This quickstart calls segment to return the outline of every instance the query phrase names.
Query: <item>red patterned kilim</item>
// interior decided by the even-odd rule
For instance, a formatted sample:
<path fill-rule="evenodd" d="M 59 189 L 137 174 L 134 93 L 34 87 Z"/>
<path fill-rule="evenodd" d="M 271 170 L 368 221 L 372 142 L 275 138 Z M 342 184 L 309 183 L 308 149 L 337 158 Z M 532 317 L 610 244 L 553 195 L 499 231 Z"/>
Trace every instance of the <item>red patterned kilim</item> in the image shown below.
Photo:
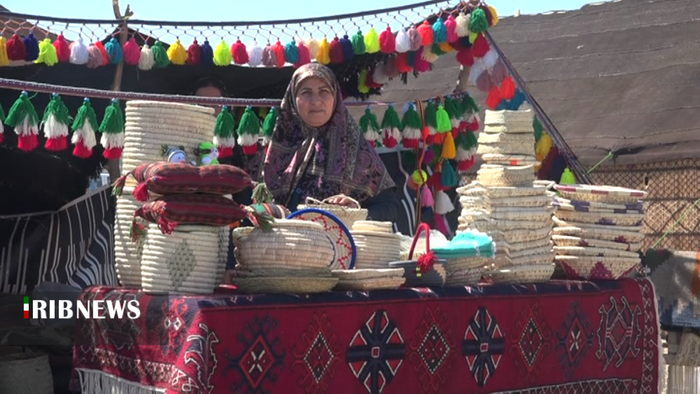
<path fill-rule="evenodd" d="M 153 296 L 130 290 L 99 287 L 84 291 L 83 299 L 134 298 L 139 299 L 143 316 L 136 321 L 78 321 L 73 365 L 84 375 L 96 370 L 137 384 L 164 389 L 169 393 L 384 393 L 477 393 L 500 392 L 548 393 L 658 393 L 659 335 L 655 295 L 650 280 L 627 280 L 596 282 L 555 282 L 538 285 L 509 285 L 366 292 L 336 292 L 302 297 L 287 295 L 241 295 L 225 290 L 211 296 Z M 74 385 L 79 385 L 79 373 L 74 373 Z"/>

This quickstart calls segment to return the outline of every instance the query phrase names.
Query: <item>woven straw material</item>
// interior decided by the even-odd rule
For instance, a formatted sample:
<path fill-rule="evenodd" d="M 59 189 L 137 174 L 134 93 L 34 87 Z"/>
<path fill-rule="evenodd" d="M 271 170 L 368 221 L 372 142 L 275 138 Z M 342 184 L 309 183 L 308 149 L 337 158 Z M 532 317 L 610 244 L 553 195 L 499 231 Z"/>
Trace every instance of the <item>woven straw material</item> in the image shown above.
<path fill-rule="evenodd" d="M 213 108 L 188 104 L 165 102 L 146 100 L 132 100 L 126 102 L 125 111 L 136 110 L 148 110 L 152 109 L 167 110 L 174 110 L 180 112 L 185 111 L 213 116 L 215 112 Z"/>
<path fill-rule="evenodd" d="M 521 258 L 533 256 L 553 256 L 553 246 L 550 240 L 550 244 L 546 245 L 529 248 L 522 249 L 514 251 L 509 248 L 505 249 L 506 254 L 512 261 L 516 261 L 521 259 Z M 550 260 L 552 258 L 546 257 Z"/>
<path fill-rule="evenodd" d="M 640 190 L 628 189 L 614 186 L 588 185 L 556 185 L 555 187 L 564 199 L 574 200 L 588 202 L 595 202 L 609 204 L 636 204 L 647 196 L 647 192 Z"/>
<path fill-rule="evenodd" d="M 516 123 L 509 126 L 501 125 L 484 125 L 483 133 L 510 133 L 531 134 L 535 132 L 531 124 L 529 125 L 525 123 Z"/>
<path fill-rule="evenodd" d="M 490 265 L 493 261 L 493 259 L 486 258 L 482 257 L 464 257 L 460 258 L 448 259 L 445 264 L 445 270 L 449 273 L 464 271 L 475 269 L 483 269 L 483 267 Z"/>
<path fill-rule="evenodd" d="M 542 254 L 533 254 L 515 257 L 511 257 L 507 255 L 503 256 L 498 256 L 494 261 L 493 266 L 498 269 L 517 266 L 530 265 L 536 265 L 547 264 L 552 263 L 555 259 L 555 254 L 552 252 L 548 253 Z"/>
<path fill-rule="evenodd" d="M 496 220 L 512 220 L 535 221 L 541 222 L 549 220 L 556 209 L 549 207 L 536 207 L 532 208 L 510 207 L 493 207 L 488 210 L 477 210 L 473 209 L 469 210 L 463 210 L 461 216 L 468 220 L 472 217 L 478 218 L 483 217 L 483 213 L 486 211 L 490 218 Z"/>
<path fill-rule="evenodd" d="M 7 394 L 54 394 L 54 389 L 53 376 L 48 356 L 29 353 L 16 353 L 12 354 L 7 354 L 0 357 L 0 393 Z"/>
<path fill-rule="evenodd" d="M 220 268 L 221 273 L 217 276 L 220 278 L 220 282 L 223 283 L 224 279 L 225 271 L 228 260 L 229 243 L 233 241 L 230 240 L 230 228 L 227 226 L 220 227 L 219 236 L 218 261 Z"/>
<path fill-rule="evenodd" d="M 457 193 L 461 195 L 477 197 L 478 196 L 493 198 L 506 198 L 527 196 L 546 195 L 549 187 L 554 184 L 553 182 L 543 183 L 536 181 L 529 185 L 522 187 L 492 187 L 494 186 L 488 187 L 482 183 L 477 181 L 474 181 L 469 184 L 456 189 Z"/>
<path fill-rule="evenodd" d="M 574 246 L 589 247 L 620 250 L 635 252 L 641 250 L 642 246 L 641 242 L 635 243 L 631 243 L 615 242 L 596 239 L 562 235 L 553 235 L 552 238 L 556 246 Z"/>
<path fill-rule="evenodd" d="M 530 155 L 534 154 L 535 140 L 534 134 L 520 134 L 498 133 L 480 133 L 478 140 L 478 144 L 503 145 L 513 144 L 522 146 L 522 144 L 531 148 L 529 153 L 525 153 Z"/>
<path fill-rule="evenodd" d="M 239 264 L 247 269 L 255 269 L 270 266 L 277 266 L 283 261 L 288 267 L 307 268 L 316 268 L 329 267 L 333 259 L 334 248 L 332 242 L 321 224 L 314 222 L 299 220 L 280 219 L 276 221 L 270 233 L 258 228 L 242 227 L 234 230 L 233 237 Z"/>
<path fill-rule="evenodd" d="M 477 154 L 482 155 L 488 154 L 490 155 L 494 155 L 498 154 L 503 155 L 513 154 L 518 155 L 523 155 L 532 154 L 534 147 L 534 140 L 533 142 L 533 146 L 513 143 L 505 143 L 495 144 L 479 143 L 477 150 Z M 529 134 L 520 134 L 524 135 L 531 136 Z"/>
<path fill-rule="evenodd" d="M 498 207 L 519 207 L 523 208 L 548 207 L 552 205 L 552 196 L 548 194 L 541 194 L 541 195 L 510 197 L 495 197 L 481 196 L 477 197 L 465 196 L 461 196 L 459 201 L 463 208 L 484 208 L 486 209 Z"/>
<path fill-rule="evenodd" d="M 279 293 L 302 294 L 318 293 L 327 292 L 334 288 L 338 282 L 338 278 L 332 277 L 311 277 L 307 278 L 295 277 L 233 277 L 232 282 L 241 292 L 250 294 L 263 293 Z"/>
<path fill-rule="evenodd" d="M 532 250 L 540 248 L 546 248 L 548 247 L 550 252 L 551 252 L 553 244 L 550 237 L 546 235 L 546 237 L 535 240 L 524 242 L 506 242 L 507 251 L 512 255 L 512 253 L 529 250 Z"/>
<path fill-rule="evenodd" d="M 554 250 L 557 255 L 587 256 L 621 257 L 633 258 L 638 257 L 638 253 L 616 249 L 612 249 L 592 247 L 568 246 L 555 246 Z"/>
<path fill-rule="evenodd" d="M 382 233 L 393 234 L 393 223 L 391 222 L 369 221 L 363 220 L 359 220 L 354 223 L 352 228 L 352 232 L 377 232 Z"/>
<path fill-rule="evenodd" d="M 617 280 L 631 272 L 641 262 L 640 258 L 605 257 L 585 256 L 556 256 L 555 260 L 566 271 L 567 275 L 570 279 L 599 280 Z"/>
<path fill-rule="evenodd" d="M 554 272 L 555 264 L 538 264 L 536 265 L 525 265 L 517 266 L 486 272 L 484 273 L 484 277 L 489 279 L 495 283 L 535 283 L 548 282 Z"/>
<path fill-rule="evenodd" d="M 475 268 L 473 269 L 469 269 L 458 271 L 448 271 L 446 274 L 446 280 L 444 286 L 448 287 L 471 286 L 476 285 L 480 280 L 482 276 L 483 268 Z"/>
<path fill-rule="evenodd" d="M 532 165 L 537 166 L 541 164 L 531 153 L 526 154 L 517 155 L 511 154 L 482 154 L 482 160 L 487 163 L 492 164 L 509 165 L 513 166 L 524 165 Z"/>
<path fill-rule="evenodd" d="M 484 125 L 504 125 L 507 127 L 511 127 L 515 125 L 529 125 L 529 130 L 533 131 L 534 112 L 530 109 L 525 110 L 500 110 L 496 111 L 490 110 L 485 111 Z"/>
<path fill-rule="evenodd" d="M 118 197 L 116 203 L 116 210 L 114 230 L 115 270 L 121 284 L 126 287 L 141 288 L 140 274 L 140 263 L 145 237 L 141 237 L 135 242 L 132 241 L 131 230 L 133 222 L 133 212 L 142 205 L 135 200 L 131 194 L 134 190 L 125 187 L 122 196 Z M 139 219 L 138 222 L 145 223 Z"/>
<path fill-rule="evenodd" d="M 644 234 L 640 231 L 623 231 L 618 229 L 613 226 L 605 226 L 605 228 L 596 227 L 568 226 L 560 226 L 553 229 L 553 235 L 559 235 L 579 237 L 584 238 L 589 241 L 592 240 L 597 240 L 615 242 L 620 242 L 625 244 L 630 243 L 634 244 L 641 243 L 644 238 Z"/>
<path fill-rule="evenodd" d="M 183 292 L 203 294 L 212 293 L 218 282 L 221 271 L 219 261 L 219 227 L 205 226 L 191 226 L 185 225 L 179 226 L 169 235 L 164 235 L 156 224 L 149 225 L 141 259 L 141 284 L 145 292 Z"/>
<path fill-rule="evenodd" d="M 332 270 L 332 276 L 339 278 L 341 281 L 354 280 L 385 278 L 401 278 L 404 274 L 404 268 L 388 268 L 386 269 L 364 269 L 342 270 Z"/>
<path fill-rule="evenodd" d="M 536 242 L 543 239 L 549 239 L 551 235 L 552 227 L 552 222 L 540 228 L 528 230 L 529 231 L 520 231 L 516 230 L 510 231 L 504 231 L 503 234 L 504 241 L 510 244 Z"/>
<path fill-rule="evenodd" d="M 628 232 L 643 232 L 643 225 L 631 226 L 627 226 L 612 224 L 599 224 L 565 220 L 558 216 L 560 212 L 557 212 L 557 216 L 556 214 L 552 219 L 557 227 L 570 227 L 589 228 L 605 230 L 606 229 L 611 229 Z"/>
<path fill-rule="evenodd" d="M 401 237 L 393 234 L 376 233 L 352 232 L 355 242 L 357 250 L 357 257 L 355 267 L 357 269 L 382 268 L 388 268 L 388 263 L 400 260 L 401 246 Z"/>
<path fill-rule="evenodd" d="M 237 267 L 235 271 L 235 276 L 243 278 L 254 277 L 300 277 L 304 278 L 319 277 L 333 277 L 330 268 L 323 268 L 301 269 L 285 267 L 283 263 L 276 267 L 268 267 L 249 270 Z"/>
<path fill-rule="evenodd" d="M 352 229 L 356 221 L 362 220 L 366 220 L 368 216 L 368 209 L 362 208 L 353 208 L 331 204 L 311 198 L 307 198 L 305 204 L 301 204 L 298 206 L 298 210 L 309 208 L 324 209 L 339 218 L 348 229 Z M 358 207 L 360 203 L 356 202 Z"/>
<path fill-rule="evenodd" d="M 477 181 L 487 186 L 507 186 L 518 187 L 531 186 L 536 179 L 535 174 L 534 166 L 530 165 L 526 166 L 507 166 L 487 164 L 483 164 L 477 173 Z"/>
<path fill-rule="evenodd" d="M 645 201 L 640 200 L 634 203 L 609 203 L 566 199 L 558 196 L 553 200 L 559 203 L 563 206 L 575 206 L 573 207 L 582 206 L 592 210 L 596 209 L 605 210 L 618 210 L 645 211 Z"/>
<path fill-rule="evenodd" d="M 644 214 L 644 209 L 631 209 L 627 208 L 623 205 L 604 204 L 610 206 L 621 206 L 624 208 L 606 208 L 586 206 L 574 205 L 567 202 L 572 200 L 558 199 L 553 200 L 553 205 L 557 207 L 558 210 L 565 211 L 571 211 L 604 214 Z"/>
<path fill-rule="evenodd" d="M 471 215 L 467 217 L 460 216 L 458 219 L 459 225 L 458 227 L 460 231 L 465 231 L 470 228 L 473 228 L 481 232 L 518 230 L 537 230 L 550 225 L 551 221 L 549 218 L 541 221 L 523 220 L 504 220 L 490 219 L 488 214 L 484 214 L 480 216 Z"/>
<path fill-rule="evenodd" d="M 402 269 L 405 280 L 404 287 L 441 287 L 445 284 L 446 272 L 444 265 L 445 260 L 438 260 L 429 271 L 421 273 L 418 277 L 417 266 L 417 260 L 408 260 L 389 263 L 391 267 Z"/>
<path fill-rule="evenodd" d="M 351 280 L 340 280 L 335 287 L 336 290 L 351 291 L 361 291 L 384 290 L 397 289 L 405 283 L 406 279 L 402 277 L 400 278 L 375 278 Z"/>
<path fill-rule="evenodd" d="M 557 212 L 557 217 L 562 220 L 569 222 L 586 223 L 606 225 L 629 226 L 641 226 L 646 214 L 617 213 L 582 212 L 561 210 Z"/>

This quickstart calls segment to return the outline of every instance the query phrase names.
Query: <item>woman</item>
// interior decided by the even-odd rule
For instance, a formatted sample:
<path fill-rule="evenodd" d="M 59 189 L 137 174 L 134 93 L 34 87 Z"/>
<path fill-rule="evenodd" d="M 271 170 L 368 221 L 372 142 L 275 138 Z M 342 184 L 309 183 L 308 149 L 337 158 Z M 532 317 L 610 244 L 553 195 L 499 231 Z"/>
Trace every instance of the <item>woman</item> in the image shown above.
<path fill-rule="evenodd" d="M 339 85 L 331 69 L 320 64 L 312 63 L 300 67 L 293 75 L 284 97 L 262 170 L 262 179 L 278 203 L 286 206 L 294 212 L 299 204 L 304 204 L 306 197 L 312 197 L 320 200 L 329 198 L 328 203 L 351 207 L 355 206 L 353 199 L 359 201 L 363 208 L 367 208 L 372 220 L 394 222 L 399 210 L 399 202 L 395 190 L 395 185 L 378 154 L 363 136 L 357 124 L 344 106 Z"/>

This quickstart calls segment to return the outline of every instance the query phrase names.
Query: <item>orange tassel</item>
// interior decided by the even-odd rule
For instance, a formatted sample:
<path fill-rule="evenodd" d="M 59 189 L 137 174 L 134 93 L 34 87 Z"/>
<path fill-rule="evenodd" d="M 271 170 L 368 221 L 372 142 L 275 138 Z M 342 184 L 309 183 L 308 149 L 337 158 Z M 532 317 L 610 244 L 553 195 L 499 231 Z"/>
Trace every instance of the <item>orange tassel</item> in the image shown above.
<path fill-rule="evenodd" d="M 286 62 L 285 59 L 285 55 L 284 44 L 283 46 L 279 40 L 273 45 L 272 49 L 275 53 L 276 57 L 276 64 L 277 68 L 283 68 Z"/>
<path fill-rule="evenodd" d="M 502 100 L 498 87 L 493 87 L 489 93 L 487 98 L 486 101 L 487 106 L 492 110 L 495 110 L 501 102 Z"/>
<path fill-rule="evenodd" d="M 417 29 L 417 30 L 421 37 L 421 46 L 429 46 L 433 44 L 434 40 L 434 32 L 432 27 L 426 19 Z"/>
<path fill-rule="evenodd" d="M 507 76 L 509 77 L 505 78 L 501 85 L 500 92 L 501 97 L 507 100 L 511 100 L 515 96 L 516 90 L 516 86 L 511 76 Z"/>

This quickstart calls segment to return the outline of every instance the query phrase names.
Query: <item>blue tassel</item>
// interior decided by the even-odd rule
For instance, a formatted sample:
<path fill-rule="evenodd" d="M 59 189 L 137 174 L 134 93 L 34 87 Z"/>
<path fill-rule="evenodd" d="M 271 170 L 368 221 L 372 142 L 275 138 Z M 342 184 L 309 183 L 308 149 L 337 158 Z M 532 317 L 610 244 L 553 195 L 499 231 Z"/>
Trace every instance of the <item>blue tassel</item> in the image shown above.
<path fill-rule="evenodd" d="M 111 64 L 118 64 L 122 61 L 123 57 L 123 52 L 121 46 L 117 40 L 114 36 L 105 46 L 105 49 L 108 55 L 110 65 Z"/>
<path fill-rule="evenodd" d="M 34 61 L 38 59 L 39 53 L 39 45 L 38 41 L 31 31 L 28 36 L 23 39 L 24 44 L 26 49 L 26 54 L 25 61 Z"/>
<path fill-rule="evenodd" d="M 472 45 L 472 44 L 469 39 L 469 36 L 464 36 L 466 37 L 460 37 L 459 40 L 459 45 L 463 48 L 471 47 Z"/>
<path fill-rule="evenodd" d="M 418 51 L 411 51 L 407 52 L 407 63 L 410 67 L 414 68 L 415 66 L 415 60 L 417 55 L 418 57 Z M 422 51 L 422 46 L 421 49 Z"/>
<path fill-rule="evenodd" d="M 298 62 L 299 60 L 299 55 L 298 48 L 296 42 L 292 41 L 285 45 L 285 58 L 286 62 L 293 64 Z"/>
<path fill-rule="evenodd" d="M 437 44 L 443 43 L 447 41 L 447 32 L 446 27 L 443 22 L 441 18 L 438 18 L 436 22 L 432 26 L 434 34 L 434 43 Z"/>
<path fill-rule="evenodd" d="M 214 65 L 213 56 L 213 49 L 210 44 L 208 40 L 205 40 L 203 44 L 201 46 L 202 53 L 201 62 L 203 65 L 212 66 Z"/>
<path fill-rule="evenodd" d="M 526 100 L 526 97 L 523 92 L 519 89 L 517 89 L 515 94 L 513 98 L 509 101 L 504 100 L 497 106 L 496 110 L 518 110 Z"/>
<path fill-rule="evenodd" d="M 346 61 L 354 57 L 354 52 L 351 40 L 349 39 L 348 35 L 344 35 L 342 39 L 340 39 L 340 43 L 342 48 L 343 55 L 343 59 Z"/>
<path fill-rule="evenodd" d="M 450 160 L 444 160 L 442 164 L 441 180 L 441 184 L 446 187 L 452 187 L 457 186 L 458 182 L 457 175 L 449 161 Z"/>

